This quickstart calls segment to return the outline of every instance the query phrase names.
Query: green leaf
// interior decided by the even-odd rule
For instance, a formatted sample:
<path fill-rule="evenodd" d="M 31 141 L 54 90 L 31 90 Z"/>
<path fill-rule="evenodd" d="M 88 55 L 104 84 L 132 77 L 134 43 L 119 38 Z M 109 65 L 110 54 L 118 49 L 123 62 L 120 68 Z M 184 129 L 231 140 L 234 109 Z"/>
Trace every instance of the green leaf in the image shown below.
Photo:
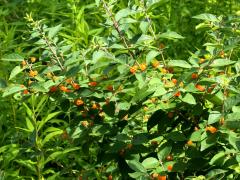
<path fill-rule="evenodd" d="M 230 110 L 231 108 L 239 103 L 240 103 L 240 95 L 235 95 L 237 96 L 228 97 L 224 102 L 224 106 L 225 110 Z"/>
<path fill-rule="evenodd" d="M 184 39 L 184 37 L 175 32 L 171 31 L 169 31 L 164 33 L 163 33 L 159 35 L 159 38 L 170 39 L 174 40 L 175 39 Z"/>
<path fill-rule="evenodd" d="M 57 160 L 55 159 L 59 158 L 64 155 L 70 152 L 75 151 L 80 149 L 80 147 L 75 147 L 71 148 L 68 148 L 62 151 L 58 151 L 54 152 L 48 156 L 48 157 L 44 163 L 45 164 L 52 160 Z"/>
<path fill-rule="evenodd" d="M 231 113 L 226 116 L 226 119 L 227 121 L 240 120 L 240 112 L 234 112 L 236 113 Z"/>
<path fill-rule="evenodd" d="M 158 111 L 155 111 L 149 119 L 147 123 L 147 130 L 149 131 L 156 125 L 162 120 L 160 119 L 163 119 L 166 114 L 165 112 L 161 110 L 156 110 Z"/>
<path fill-rule="evenodd" d="M 63 133 L 63 130 L 59 129 L 58 130 L 50 133 L 46 135 L 47 136 L 43 139 L 42 144 L 44 147 L 44 144 L 51 140 L 52 138 Z"/>
<path fill-rule="evenodd" d="M 14 53 L 7 55 L 2 58 L 1 60 L 6 61 L 23 61 L 24 59 L 21 55 Z"/>
<path fill-rule="evenodd" d="M 209 115 L 208 122 L 208 124 L 212 124 L 218 122 L 220 120 L 221 116 L 222 116 L 220 112 L 216 111 L 211 111 Z"/>
<path fill-rule="evenodd" d="M 35 166 L 37 163 L 30 160 L 26 160 L 18 159 L 20 160 L 16 160 L 14 161 L 21 165 L 25 167 L 35 173 L 37 173 Z"/>
<path fill-rule="evenodd" d="M 192 68 L 192 66 L 190 64 L 183 60 L 170 60 L 168 64 L 168 66 L 175 67 L 188 68 Z"/>
<path fill-rule="evenodd" d="M 7 86 L 7 84 L 5 80 L 1 78 L 0 79 L 0 89 L 6 88 Z"/>
<path fill-rule="evenodd" d="M 204 13 L 205 14 L 196 15 L 198 16 L 193 16 L 193 18 L 198 19 L 204 20 L 212 22 L 218 22 L 219 20 L 216 16 L 212 14 Z"/>
<path fill-rule="evenodd" d="M 156 168 L 159 164 L 158 160 L 156 158 L 151 157 L 144 159 L 144 161 L 142 163 L 143 167 L 146 169 L 152 169 Z"/>
<path fill-rule="evenodd" d="M 116 21 L 119 21 L 120 19 L 128 16 L 135 13 L 136 12 L 128 8 L 124 8 L 126 9 L 122 9 L 116 13 L 115 18 Z"/>
<path fill-rule="evenodd" d="M 30 119 L 26 117 L 26 125 L 29 131 L 29 132 L 33 132 L 34 128 L 34 127 Z"/>
<path fill-rule="evenodd" d="M 117 109 L 118 108 L 120 110 L 128 110 L 130 108 L 131 104 L 127 102 L 122 102 L 118 103 Z"/>
<path fill-rule="evenodd" d="M 138 179 L 143 176 L 146 176 L 146 173 L 140 172 L 135 172 L 133 173 L 128 173 L 128 174 L 131 178 Z"/>
<path fill-rule="evenodd" d="M 140 134 L 136 134 L 133 138 L 133 144 L 136 145 L 140 145 L 144 143 L 147 143 L 148 142 L 148 138 L 146 133 L 142 133 Z"/>
<path fill-rule="evenodd" d="M 206 178 L 209 179 L 220 179 L 222 178 L 217 178 L 217 176 L 222 174 L 222 177 L 224 177 L 224 174 L 228 171 L 226 170 L 218 169 L 214 169 L 210 171 L 206 174 Z"/>
<path fill-rule="evenodd" d="M 21 66 L 16 66 L 11 72 L 9 79 L 9 80 L 13 79 L 13 78 L 24 70 L 24 68 L 19 67 Z"/>
<path fill-rule="evenodd" d="M 210 65 L 210 67 L 218 67 L 225 66 L 229 65 L 237 63 L 235 62 L 237 61 L 232 61 L 228 59 L 215 59 Z"/>
<path fill-rule="evenodd" d="M 20 91 L 22 91 L 26 89 L 26 87 L 24 87 L 24 88 L 19 85 L 15 85 L 5 88 L 3 93 L 2 97 L 5 97 L 11 95 Z"/>
<path fill-rule="evenodd" d="M 160 52 L 158 51 L 152 50 L 149 52 L 148 53 L 146 56 L 146 63 L 149 64 L 154 58 L 160 54 Z"/>
<path fill-rule="evenodd" d="M 216 144 L 217 138 L 216 134 L 218 133 L 212 134 L 210 134 L 206 132 L 203 132 L 202 136 L 201 137 L 201 149 L 199 150 L 203 151 L 209 148 L 210 147 L 214 146 Z"/>
<path fill-rule="evenodd" d="M 150 41 L 154 40 L 155 39 L 151 36 L 142 34 L 137 41 L 136 44 L 147 43 Z"/>
<path fill-rule="evenodd" d="M 56 112 L 51 113 L 46 115 L 48 116 L 46 116 L 40 121 L 38 121 L 38 132 L 44 125 L 44 124 L 48 123 L 47 122 L 55 117 L 61 113 L 61 111 L 58 111 Z"/>
<path fill-rule="evenodd" d="M 188 93 L 181 99 L 183 102 L 187 102 L 186 103 L 195 105 L 196 104 L 196 100 L 195 99 L 192 95 L 193 94 Z"/>
<path fill-rule="evenodd" d="M 196 131 L 195 131 L 191 134 L 190 139 L 190 140 L 195 141 L 201 141 L 201 137 L 202 131 L 200 130 Z"/>
<path fill-rule="evenodd" d="M 48 92 L 49 90 L 45 88 L 42 84 L 42 82 L 35 82 L 31 83 L 30 87 L 33 91 L 42 92 Z"/>
<path fill-rule="evenodd" d="M 172 132 L 168 134 L 167 138 L 172 140 L 175 141 L 183 141 L 187 140 L 185 136 L 183 135 L 184 134 L 177 131 L 174 132 Z"/>
<path fill-rule="evenodd" d="M 172 149 L 172 147 L 170 143 L 165 143 L 160 146 L 158 151 L 157 154 L 159 160 L 165 160 L 166 157 L 171 153 Z"/>
<path fill-rule="evenodd" d="M 115 115 L 115 111 L 116 107 L 115 109 L 115 103 L 111 101 L 111 102 L 102 106 L 103 111 L 109 116 L 112 117 Z"/>
<path fill-rule="evenodd" d="M 158 97 L 163 95 L 167 93 L 167 92 L 163 86 L 159 86 L 158 89 L 157 87 L 153 95 L 151 96 L 154 97 Z"/>
<path fill-rule="evenodd" d="M 129 167 L 133 170 L 137 172 L 141 172 L 146 173 L 146 169 L 144 167 L 139 161 L 135 160 L 126 160 L 127 163 Z"/>
<path fill-rule="evenodd" d="M 238 135 L 237 134 L 233 132 L 230 131 L 228 134 L 229 135 L 228 138 L 228 142 L 238 151 L 240 151 L 240 138 L 236 136 Z"/>
<path fill-rule="evenodd" d="M 60 24 L 54 27 L 48 28 L 48 36 L 51 40 L 61 29 L 62 25 Z"/>
<path fill-rule="evenodd" d="M 141 30 L 143 34 L 144 32 L 144 34 L 148 31 L 149 25 L 148 21 L 144 21 L 146 20 L 142 21 L 141 20 L 140 27 Z"/>
<path fill-rule="evenodd" d="M 209 164 L 212 165 L 220 166 L 224 164 L 225 157 L 225 153 L 223 152 L 218 152 L 217 154 L 213 156 L 214 157 L 210 160 Z"/>

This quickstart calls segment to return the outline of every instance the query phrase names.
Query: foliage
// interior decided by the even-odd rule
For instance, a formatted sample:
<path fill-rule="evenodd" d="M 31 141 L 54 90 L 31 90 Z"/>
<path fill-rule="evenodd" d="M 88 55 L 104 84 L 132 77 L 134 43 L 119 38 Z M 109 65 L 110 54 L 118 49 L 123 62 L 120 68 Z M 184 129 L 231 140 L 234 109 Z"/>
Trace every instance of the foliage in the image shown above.
<path fill-rule="evenodd" d="M 0 60 L 3 71 L 0 72 L 1 109 L 0 122 L 0 179 L 109 179 L 238 179 L 240 171 L 240 157 L 239 120 L 240 115 L 239 74 L 240 70 L 239 55 L 240 27 L 237 0 L 216 2 L 211 0 L 192 1 L 152 0 L 143 1 L 105 0 L 87 1 L 74 0 L 60 1 L 31 0 L 27 1 L 2 1 L 0 9 L 1 19 L 0 27 L 1 31 Z"/>

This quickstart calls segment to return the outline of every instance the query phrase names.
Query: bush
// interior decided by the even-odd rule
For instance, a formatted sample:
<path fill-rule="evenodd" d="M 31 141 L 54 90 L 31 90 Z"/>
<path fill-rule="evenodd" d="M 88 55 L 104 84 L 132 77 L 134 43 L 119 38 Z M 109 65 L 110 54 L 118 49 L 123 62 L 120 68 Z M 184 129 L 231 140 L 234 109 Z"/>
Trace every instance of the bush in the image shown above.
<path fill-rule="evenodd" d="M 169 1 L 128 2 L 120 1 L 120 3 L 100 1 L 86 1 L 82 6 L 78 6 L 80 2 L 69 0 L 67 4 L 69 8 L 63 12 L 71 14 L 71 24 L 54 15 L 52 21 L 34 20 L 34 13 L 28 13 L 25 18 L 29 28 L 22 36 L 28 45 L 20 45 L 22 49 L 4 52 L 1 60 L 15 67 L 8 73 L 8 80 L 0 79 L 4 105 L 0 108 L 5 112 L 0 119 L 2 132 L 1 137 L 0 157 L 1 176 L 6 179 L 88 179 L 226 179 L 239 179 L 239 151 L 240 147 L 239 130 L 240 105 L 239 86 L 239 15 L 218 16 L 208 13 L 196 14 L 187 28 L 172 28 L 167 26 L 168 20 L 160 6 L 169 11 Z M 188 38 L 182 33 L 193 32 Z M 84 12 L 92 14 L 85 19 Z M 182 13 L 191 13 L 181 9 Z M 155 12 L 161 12 L 158 18 Z M 187 2 L 185 8 L 190 8 Z M 63 8 L 60 4 L 55 7 Z M 196 24 L 196 30 L 192 30 Z"/>

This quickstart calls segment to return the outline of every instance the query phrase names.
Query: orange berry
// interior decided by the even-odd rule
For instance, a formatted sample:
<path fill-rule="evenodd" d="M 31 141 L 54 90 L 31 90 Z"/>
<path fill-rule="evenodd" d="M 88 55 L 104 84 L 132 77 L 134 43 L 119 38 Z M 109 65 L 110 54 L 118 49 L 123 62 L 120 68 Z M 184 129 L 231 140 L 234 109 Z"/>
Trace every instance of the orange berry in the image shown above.
<path fill-rule="evenodd" d="M 23 92 L 23 94 L 26 94 L 24 95 L 29 94 L 29 92 L 26 88 Z"/>
<path fill-rule="evenodd" d="M 132 149 L 133 145 L 132 144 L 128 144 L 127 147 L 127 149 Z"/>
<path fill-rule="evenodd" d="M 201 64 L 205 62 L 205 59 L 204 58 L 200 58 L 199 61 L 200 65 Z"/>
<path fill-rule="evenodd" d="M 158 141 L 153 140 L 152 142 L 151 140 L 151 145 L 155 145 L 154 146 L 158 145 Z"/>
<path fill-rule="evenodd" d="M 85 103 L 80 99 L 76 99 L 75 101 L 75 105 L 77 106 L 81 106 Z"/>
<path fill-rule="evenodd" d="M 201 85 L 197 84 L 195 85 L 196 89 L 198 89 L 200 91 L 205 91 L 205 87 Z"/>
<path fill-rule="evenodd" d="M 193 144 L 193 143 L 190 139 L 188 142 L 187 140 L 187 145 L 190 146 L 194 145 Z"/>
<path fill-rule="evenodd" d="M 172 81 L 176 86 L 177 83 L 177 79 L 174 79 L 173 77 Z"/>
<path fill-rule="evenodd" d="M 164 74 L 168 73 L 168 70 L 164 68 L 160 68 L 162 69 L 160 71 Z"/>
<path fill-rule="evenodd" d="M 110 102 L 110 99 L 108 97 L 105 101 L 105 103 L 107 106 Z"/>
<path fill-rule="evenodd" d="M 165 46 L 162 42 L 159 46 L 160 49 L 164 49 L 165 47 Z"/>
<path fill-rule="evenodd" d="M 88 127 L 89 124 L 88 121 L 82 121 L 81 124 L 83 127 Z"/>
<path fill-rule="evenodd" d="M 143 109 L 145 110 L 143 111 L 148 111 L 148 107 L 146 106 L 145 105 Z"/>
<path fill-rule="evenodd" d="M 135 65 L 131 67 L 130 68 L 130 72 L 133 74 L 135 74 L 138 68 L 138 67 L 139 66 Z"/>
<path fill-rule="evenodd" d="M 30 59 L 32 63 L 36 62 L 36 57 L 31 57 Z"/>
<path fill-rule="evenodd" d="M 89 126 L 94 126 L 94 122 L 92 120 L 89 124 Z"/>
<path fill-rule="evenodd" d="M 21 63 L 21 64 L 23 67 L 27 65 L 27 63 L 24 59 Z"/>
<path fill-rule="evenodd" d="M 169 155 L 165 158 L 169 161 L 172 161 L 173 160 L 173 156 L 171 155 Z"/>
<path fill-rule="evenodd" d="M 180 87 L 183 87 L 184 85 L 185 84 L 181 81 L 179 84 Z"/>
<path fill-rule="evenodd" d="M 52 92 L 56 92 L 58 88 L 57 86 L 52 86 L 49 91 Z"/>
<path fill-rule="evenodd" d="M 49 71 L 46 75 L 47 77 L 51 79 L 53 76 L 54 75 L 50 72 Z"/>
<path fill-rule="evenodd" d="M 167 116 L 169 117 L 167 118 L 171 118 L 170 119 L 174 117 L 174 112 L 168 112 Z"/>
<path fill-rule="evenodd" d="M 61 138 L 64 140 L 68 139 L 69 135 L 68 137 L 68 134 L 66 130 L 61 134 Z"/>
<path fill-rule="evenodd" d="M 21 88 L 25 88 L 25 87 L 22 83 L 20 86 Z"/>
<path fill-rule="evenodd" d="M 113 86 L 112 85 L 108 85 L 106 89 L 109 91 L 113 91 Z"/>
<path fill-rule="evenodd" d="M 222 51 L 221 50 L 219 54 L 221 58 L 224 58 L 225 56 L 225 54 L 223 50 Z"/>
<path fill-rule="evenodd" d="M 76 90 L 79 90 L 80 89 L 80 85 L 76 83 L 72 83 L 72 87 Z"/>
<path fill-rule="evenodd" d="M 152 175 L 151 173 L 151 178 L 154 180 L 156 180 L 157 179 L 159 174 L 157 173 L 153 173 Z"/>
<path fill-rule="evenodd" d="M 196 73 L 192 73 L 191 78 L 193 79 L 197 79 L 198 78 L 198 74 Z"/>
<path fill-rule="evenodd" d="M 113 179 L 112 175 L 109 175 L 108 178 L 108 180 L 112 180 Z"/>
<path fill-rule="evenodd" d="M 213 127 L 214 126 L 209 126 L 208 128 L 207 126 L 205 130 L 208 131 L 210 131 L 212 134 L 216 132 L 217 132 L 217 128 Z"/>
<path fill-rule="evenodd" d="M 145 71 L 147 67 L 148 66 L 144 63 L 139 65 L 141 70 L 141 71 Z"/>
<path fill-rule="evenodd" d="M 157 99 L 155 98 L 151 98 L 151 102 L 154 103 L 156 103 Z"/>
<path fill-rule="evenodd" d="M 158 175 L 158 180 L 166 180 L 166 176 L 164 176 Z"/>
<path fill-rule="evenodd" d="M 72 84 L 73 81 L 72 78 L 69 78 L 65 80 L 66 83 L 71 84 Z"/>
<path fill-rule="evenodd" d="M 175 70 L 171 67 L 167 68 L 167 70 L 169 73 L 173 73 L 174 71 Z"/>
<path fill-rule="evenodd" d="M 92 106 L 92 109 L 98 109 L 99 108 L 98 104 L 94 103 Z"/>
<path fill-rule="evenodd" d="M 94 82 L 89 82 L 88 85 L 93 87 L 97 86 L 97 82 L 93 81 Z"/>
<path fill-rule="evenodd" d="M 120 157 L 121 156 L 124 156 L 125 152 L 124 148 L 123 150 L 122 148 L 119 152 Z"/>
<path fill-rule="evenodd" d="M 209 93 L 211 93 L 212 92 L 214 88 L 210 87 L 209 87 L 207 91 Z"/>
<path fill-rule="evenodd" d="M 155 59 L 152 63 L 153 68 L 157 68 L 160 64 L 160 62 L 156 60 Z"/>
<path fill-rule="evenodd" d="M 60 88 L 61 91 L 66 92 L 70 92 L 70 90 L 68 88 L 63 85 L 61 85 Z"/>
<path fill-rule="evenodd" d="M 174 94 L 175 97 L 179 97 L 181 94 L 181 92 L 179 91 Z"/>
<path fill-rule="evenodd" d="M 168 171 L 172 171 L 173 167 L 172 165 L 168 165 L 167 167 Z"/>
<path fill-rule="evenodd" d="M 34 77 L 38 75 L 38 73 L 35 69 L 34 71 L 32 70 L 29 71 L 29 76 L 32 77 Z"/>

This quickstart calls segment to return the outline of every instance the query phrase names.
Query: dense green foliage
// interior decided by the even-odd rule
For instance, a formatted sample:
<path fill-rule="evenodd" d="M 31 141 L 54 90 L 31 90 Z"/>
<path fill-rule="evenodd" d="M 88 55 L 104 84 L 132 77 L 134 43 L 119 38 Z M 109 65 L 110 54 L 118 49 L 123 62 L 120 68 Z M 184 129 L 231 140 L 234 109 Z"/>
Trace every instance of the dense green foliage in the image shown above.
<path fill-rule="evenodd" d="M 240 63 L 239 59 L 240 51 L 240 4 L 237 0 L 145 0 L 27 0 L 1 0 L 0 5 L 0 131 L 0 180 L 17 179 L 137 179 L 141 180 L 156 179 L 240 179 L 240 88 L 239 84 Z"/>

